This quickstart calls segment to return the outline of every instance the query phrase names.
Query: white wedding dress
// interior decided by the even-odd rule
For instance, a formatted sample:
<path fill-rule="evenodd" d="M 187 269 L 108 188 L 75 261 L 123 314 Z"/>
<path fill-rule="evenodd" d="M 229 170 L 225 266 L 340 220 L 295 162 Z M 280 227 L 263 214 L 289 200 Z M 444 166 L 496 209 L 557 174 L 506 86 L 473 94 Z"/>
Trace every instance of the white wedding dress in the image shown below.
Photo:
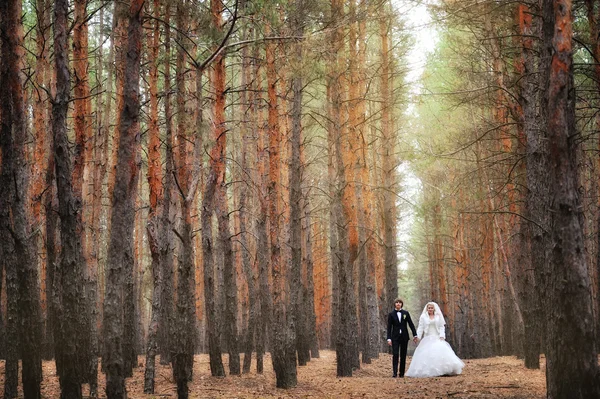
<path fill-rule="evenodd" d="M 421 339 L 412 357 L 406 376 L 409 377 L 432 377 L 446 375 L 454 375 L 461 374 L 464 364 L 455 354 L 448 342 L 439 338 L 445 338 L 445 322 L 441 313 L 432 319 L 426 314 L 422 315 L 419 321 L 418 331 L 418 335 Z M 439 308 L 436 303 L 436 313 Z"/>

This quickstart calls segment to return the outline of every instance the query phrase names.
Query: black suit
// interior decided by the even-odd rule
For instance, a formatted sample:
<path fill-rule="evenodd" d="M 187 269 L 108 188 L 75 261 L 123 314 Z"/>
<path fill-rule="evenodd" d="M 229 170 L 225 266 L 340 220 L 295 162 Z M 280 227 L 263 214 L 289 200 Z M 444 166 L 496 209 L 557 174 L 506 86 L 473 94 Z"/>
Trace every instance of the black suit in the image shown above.
<path fill-rule="evenodd" d="M 387 339 L 392 341 L 393 357 L 393 376 L 397 376 L 398 366 L 398 362 L 400 359 L 400 377 L 404 376 L 405 371 L 407 348 L 409 339 L 409 335 L 407 325 L 411 329 L 413 337 L 417 335 L 415 327 L 411 319 L 409 312 L 401 309 L 399 312 L 395 310 L 388 314 L 387 331 Z"/>

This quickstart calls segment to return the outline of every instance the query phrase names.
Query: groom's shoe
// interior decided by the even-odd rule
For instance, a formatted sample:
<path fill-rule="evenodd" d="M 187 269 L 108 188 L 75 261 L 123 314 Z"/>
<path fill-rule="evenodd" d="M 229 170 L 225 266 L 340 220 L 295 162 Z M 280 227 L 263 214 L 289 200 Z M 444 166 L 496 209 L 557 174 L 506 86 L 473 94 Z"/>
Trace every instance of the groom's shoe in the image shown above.
<path fill-rule="evenodd" d="M 397 374 L 393 374 L 392 378 L 397 378 Z"/>

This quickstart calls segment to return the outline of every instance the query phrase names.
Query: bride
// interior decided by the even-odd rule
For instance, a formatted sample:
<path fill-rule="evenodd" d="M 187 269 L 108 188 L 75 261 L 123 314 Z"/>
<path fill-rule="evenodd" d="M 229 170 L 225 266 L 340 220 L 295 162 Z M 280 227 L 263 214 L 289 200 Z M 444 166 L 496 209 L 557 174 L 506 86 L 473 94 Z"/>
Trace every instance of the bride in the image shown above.
<path fill-rule="evenodd" d="M 412 357 L 406 376 L 409 377 L 432 377 L 446 375 L 456 375 L 461 373 L 464 366 L 464 364 L 455 354 L 451 347 L 445 340 L 445 321 L 438 304 L 434 302 L 430 302 L 426 304 L 420 317 L 417 332 L 418 339 L 421 340 Z"/>

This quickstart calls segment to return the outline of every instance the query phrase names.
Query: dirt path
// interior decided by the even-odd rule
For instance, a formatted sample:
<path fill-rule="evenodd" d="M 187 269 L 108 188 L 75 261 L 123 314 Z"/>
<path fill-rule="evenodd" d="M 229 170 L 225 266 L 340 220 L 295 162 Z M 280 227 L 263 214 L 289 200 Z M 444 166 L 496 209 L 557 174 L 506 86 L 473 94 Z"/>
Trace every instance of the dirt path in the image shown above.
<path fill-rule="evenodd" d="M 545 377 L 542 371 L 525 369 L 521 361 L 513 357 L 498 357 L 487 359 L 468 360 L 461 376 L 424 379 L 391 379 L 391 355 L 383 354 L 370 365 L 364 365 L 362 369 L 355 372 L 353 378 L 335 378 L 335 352 L 322 350 L 320 359 L 314 359 L 306 366 L 299 368 L 298 387 L 290 390 L 275 389 L 274 375 L 269 358 L 265 358 L 265 372 L 262 376 L 255 373 L 255 362 L 251 374 L 236 377 L 216 378 L 210 377 L 208 355 L 200 355 L 196 357 L 194 380 L 191 386 L 191 398 L 285 399 L 294 398 L 361 398 L 462 399 L 466 398 L 515 399 L 545 398 Z M 134 372 L 134 377 L 128 380 L 129 399 L 177 398 L 170 367 L 159 366 L 156 381 L 157 387 L 155 395 L 143 395 L 143 358 L 139 357 L 139 367 Z M 59 386 L 53 362 L 44 362 L 43 397 L 49 399 L 59 398 Z M 3 393 L 4 377 L 4 361 L 0 365 L 0 397 Z M 104 383 L 104 376 L 101 374 L 101 387 Z M 105 397 L 102 388 L 99 397 Z"/>

